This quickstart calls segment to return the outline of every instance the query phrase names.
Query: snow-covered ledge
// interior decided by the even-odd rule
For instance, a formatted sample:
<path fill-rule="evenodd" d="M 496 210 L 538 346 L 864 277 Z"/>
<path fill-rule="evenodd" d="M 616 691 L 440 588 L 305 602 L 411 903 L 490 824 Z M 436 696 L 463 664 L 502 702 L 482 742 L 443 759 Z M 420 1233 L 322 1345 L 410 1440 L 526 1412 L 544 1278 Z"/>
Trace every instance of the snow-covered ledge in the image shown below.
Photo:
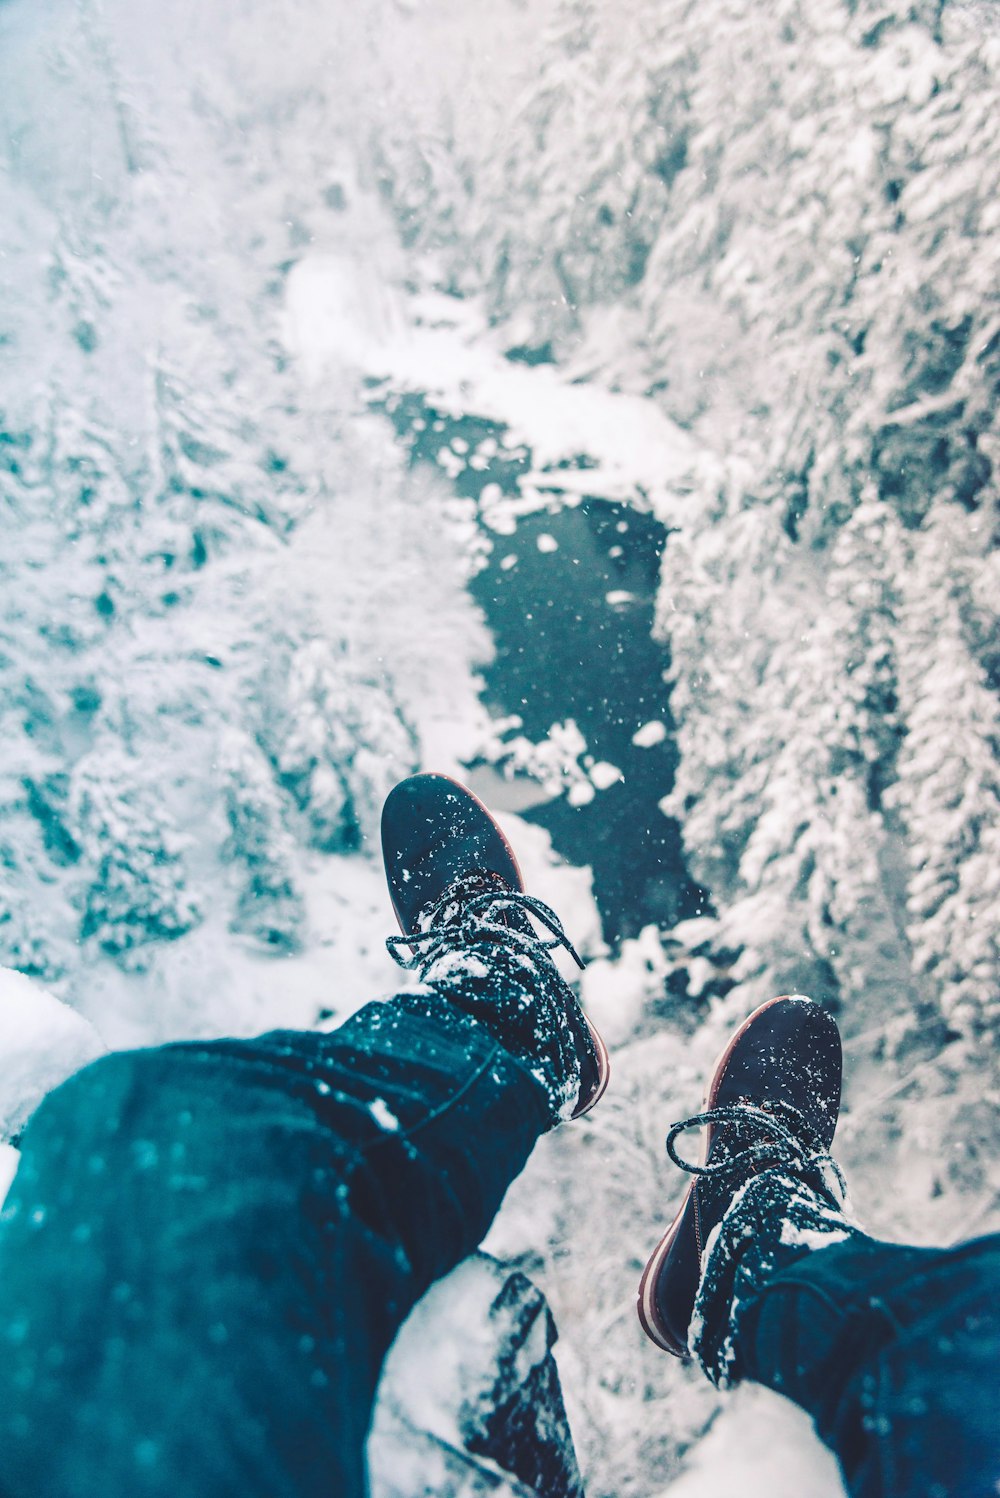
<path fill-rule="evenodd" d="M 17 971 L 0 966 L 0 1139 L 6 1143 L 0 1158 L 0 1195 L 6 1190 L 16 1162 L 9 1159 L 16 1154 L 7 1142 L 21 1129 L 44 1096 L 65 1079 L 107 1050 L 93 1026 L 38 982 Z"/>

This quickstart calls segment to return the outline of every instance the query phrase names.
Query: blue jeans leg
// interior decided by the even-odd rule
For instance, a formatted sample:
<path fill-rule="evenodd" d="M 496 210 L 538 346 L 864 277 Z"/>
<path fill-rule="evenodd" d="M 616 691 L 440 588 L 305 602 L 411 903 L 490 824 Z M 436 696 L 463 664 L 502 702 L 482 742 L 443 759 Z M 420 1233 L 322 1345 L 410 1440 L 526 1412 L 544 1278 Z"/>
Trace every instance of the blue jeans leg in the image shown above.
<path fill-rule="evenodd" d="M 813 1416 L 820 1436 L 837 1454 L 852 1498 L 980 1498 L 1000 1492 L 1000 1234 L 944 1250 L 901 1247 L 856 1235 L 793 1259 L 736 1309 L 733 1339 L 739 1376 L 763 1383 L 793 1399 Z"/>
<path fill-rule="evenodd" d="M 105 1057 L 46 1098 L 24 1134 L 21 1165 L 0 1220 L 0 1493 L 8 1498 L 227 1498 L 360 1498 L 365 1493 L 364 1444 L 381 1363 L 397 1329 L 422 1293 L 478 1244 L 537 1139 L 553 1122 L 551 1100 L 538 1080 L 474 1017 L 437 991 L 368 1006 L 334 1034 L 278 1032 L 254 1040 L 187 1043 Z"/>

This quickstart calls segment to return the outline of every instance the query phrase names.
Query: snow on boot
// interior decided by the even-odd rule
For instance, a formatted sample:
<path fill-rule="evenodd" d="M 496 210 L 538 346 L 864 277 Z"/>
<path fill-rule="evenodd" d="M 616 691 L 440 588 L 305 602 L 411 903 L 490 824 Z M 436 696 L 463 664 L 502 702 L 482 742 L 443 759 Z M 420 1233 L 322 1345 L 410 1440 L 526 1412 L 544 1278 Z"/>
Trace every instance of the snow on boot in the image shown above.
<path fill-rule="evenodd" d="M 842 1061 L 839 1031 L 831 1016 L 808 998 L 784 995 L 760 1006 L 734 1033 L 718 1061 L 707 1087 L 704 1111 L 671 1127 L 666 1147 L 673 1162 L 694 1177 L 678 1213 L 648 1262 L 639 1286 L 638 1315 L 644 1331 L 659 1347 L 681 1358 L 696 1353 L 713 1378 L 715 1354 L 704 1351 L 704 1308 L 707 1303 L 714 1322 L 729 1323 L 720 1265 L 735 1257 L 733 1243 L 748 1231 L 751 1218 L 759 1231 L 762 1223 L 779 1239 L 786 1216 L 796 1231 L 844 1236 L 846 1230 L 836 1189 L 844 1183 L 829 1155 L 839 1111 Z M 699 1126 L 703 1129 L 701 1164 L 695 1165 L 680 1158 L 673 1144 L 680 1133 Z"/>
<path fill-rule="evenodd" d="M 554 967 L 548 951 L 565 946 L 579 966 L 583 966 L 553 911 L 541 901 L 526 894 L 514 853 L 491 814 L 465 786 L 442 774 L 419 774 L 398 783 L 388 795 L 382 814 L 382 847 L 390 897 L 403 935 L 386 940 L 391 955 L 404 967 L 416 969 L 424 981 L 452 995 L 479 1018 L 505 1047 L 535 1063 L 531 1070 L 544 1074 L 552 1057 L 569 1049 L 574 1073 L 571 1117 L 579 1116 L 597 1103 L 607 1087 L 610 1069 L 607 1048 Z M 536 1013 L 507 1013 L 502 1003 L 491 1003 L 489 986 L 491 958 L 514 955 L 539 976 Z M 548 932 L 547 938 L 537 935 L 532 918 Z M 563 1032 L 567 1044 L 556 1046 L 556 1030 Z M 458 982 L 448 983 L 453 971 Z"/>

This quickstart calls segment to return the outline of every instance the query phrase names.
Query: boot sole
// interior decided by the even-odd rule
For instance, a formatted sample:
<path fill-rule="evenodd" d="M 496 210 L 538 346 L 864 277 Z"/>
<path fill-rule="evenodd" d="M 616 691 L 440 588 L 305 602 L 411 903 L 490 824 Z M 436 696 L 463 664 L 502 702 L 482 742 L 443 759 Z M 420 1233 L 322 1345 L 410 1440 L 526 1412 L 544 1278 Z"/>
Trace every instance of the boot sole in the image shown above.
<path fill-rule="evenodd" d="M 575 1120 L 588 1112 L 600 1101 L 607 1089 L 610 1079 L 610 1058 L 606 1044 L 587 1016 L 582 1014 L 596 1052 L 598 1067 L 598 1080 L 589 1098 L 580 1104 L 570 1117 Z"/>
<path fill-rule="evenodd" d="M 637 1312 L 643 1331 L 659 1348 L 685 1361 L 690 1355 L 687 1345 L 678 1342 L 663 1322 L 656 1308 L 656 1288 L 660 1272 L 680 1231 L 692 1201 L 697 1178 L 693 1178 L 674 1219 L 648 1261 L 642 1275 L 638 1291 Z M 715 1106 L 718 1090 L 732 1055 L 742 1037 L 760 1015 L 773 1006 L 795 996 L 783 995 L 767 1001 L 752 1012 L 729 1039 L 717 1059 L 704 1094 L 702 1112 Z M 702 1132 L 701 1166 L 706 1163 L 712 1143 L 712 1125 L 706 1125 Z"/>

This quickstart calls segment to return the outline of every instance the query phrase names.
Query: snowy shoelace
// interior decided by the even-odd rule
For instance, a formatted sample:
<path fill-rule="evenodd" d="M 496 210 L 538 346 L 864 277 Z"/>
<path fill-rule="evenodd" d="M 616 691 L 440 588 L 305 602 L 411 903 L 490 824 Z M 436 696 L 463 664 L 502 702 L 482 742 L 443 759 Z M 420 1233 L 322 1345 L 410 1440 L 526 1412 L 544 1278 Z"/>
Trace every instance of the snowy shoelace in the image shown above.
<path fill-rule="evenodd" d="M 666 1139 L 666 1150 L 671 1161 L 682 1170 L 695 1176 L 713 1178 L 739 1174 L 765 1167 L 784 1166 L 797 1173 L 807 1166 L 830 1165 L 842 1192 L 846 1193 L 846 1181 L 839 1166 L 800 1112 L 789 1104 L 777 1099 L 765 1107 L 742 1100 L 731 1104 L 722 1104 L 672 1125 Z M 712 1164 L 697 1165 L 682 1158 L 675 1149 L 675 1139 L 687 1130 L 707 1126 L 729 1125 L 741 1136 L 751 1131 L 763 1135 L 743 1149 L 734 1151 Z"/>
<path fill-rule="evenodd" d="M 461 950 L 482 939 L 500 942 L 537 958 L 540 950 L 547 952 L 562 947 L 582 970 L 584 965 L 555 913 L 538 898 L 499 884 L 496 888 L 483 890 L 483 875 L 471 875 L 452 884 L 435 904 L 422 911 L 418 919 L 420 929 L 412 933 L 387 937 L 386 947 L 395 962 L 406 970 L 425 969 L 441 955 Z M 504 921 L 504 912 L 515 912 L 534 917 L 551 935 L 544 939 L 529 928 L 523 929 Z M 403 955 L 403 948 L 410 948 L 410 957 Z"/>

